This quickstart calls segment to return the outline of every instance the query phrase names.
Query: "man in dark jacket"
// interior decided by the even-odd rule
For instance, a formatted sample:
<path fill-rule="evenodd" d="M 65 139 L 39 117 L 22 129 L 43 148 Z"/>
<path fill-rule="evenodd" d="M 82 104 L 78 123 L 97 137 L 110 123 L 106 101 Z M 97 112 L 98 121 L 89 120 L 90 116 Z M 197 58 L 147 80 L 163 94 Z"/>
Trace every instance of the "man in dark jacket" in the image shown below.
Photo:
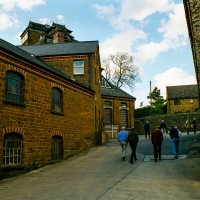
<path fill-rule="evenodd" d="M 147 133 L 149 136 L 150 139 L 150 125 L 148 121 L 147 120 L 144 126 L 145 134 L 146 139 L 147 137 Z"/>
<path fill-rule="evenodd" d="M 163 135 L 161 131 L 160 130 L 159 126 L 157 126 L 155 131 L 152 133 L 151 137 L 151 141 L 153 145 L 154 149 L 154 156 L 155 162 L 157 162 L 158 154 L 159 156 L 159 160 L 161 160 L 161 148 L 163 139 Z"/>
<path fill-rule="evenodd" d="M 173 127 L 175 126 L 171 126 L 171 128 L 169 132 L 170 137 L 171 141 L 172 150 L 174 154 L 174 158 L 177 159 L 178 157 L 179 142 L 179 134 L 177 129 L 175 128 Z"/>
<path fill-rule="evenodd" d="M 139 140 L 138 134 L 134 129 L 134 127 L 132 127 L 130 134 L 128 136 L 127 142 L 128 141 L 132 151 L 130 158 L 130 162 L 133 163 L 133 156 L 135 161 L 136 159 L 137 161 L 136 152 L 137 144 Z"/>

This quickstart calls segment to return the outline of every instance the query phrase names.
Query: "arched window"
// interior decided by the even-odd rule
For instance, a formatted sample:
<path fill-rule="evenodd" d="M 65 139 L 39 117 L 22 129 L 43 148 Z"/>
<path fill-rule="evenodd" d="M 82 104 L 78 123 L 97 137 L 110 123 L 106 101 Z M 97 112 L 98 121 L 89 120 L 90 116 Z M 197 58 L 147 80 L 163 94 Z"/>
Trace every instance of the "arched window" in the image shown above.
<path fill-rule="evenodd" d="M 58 88 L 54 88 L 56 87 L 52 88 L 52 110 L 53 112 L 62 113 L 63 111 L 63 92 Z"/>
<path fill-rule="evenodd" d="M 6 72 L 6 77 L 5 100 L 11 102 L 22 104 L 23 104 L 24 100 L 23 98 L 23 94 L 24 86 L 23 88 L 24 80 L 23 74 L 22 76 L 20 73 L 10 70 Z"/>
<path fill-rule="evenodd" d="M 3 164 L 6 165 L 10 165 L 21 164 L 22 162 L 22 135 L 21 135 L 17 133 L 9 133 L 4 135 L 3 155 Z"/>
<path fill-rule="evenodd" d="M 63 158 L 63 138 L 60 136 L 53 136 L 52 139 L 52 160 L 62 160 Z"/>

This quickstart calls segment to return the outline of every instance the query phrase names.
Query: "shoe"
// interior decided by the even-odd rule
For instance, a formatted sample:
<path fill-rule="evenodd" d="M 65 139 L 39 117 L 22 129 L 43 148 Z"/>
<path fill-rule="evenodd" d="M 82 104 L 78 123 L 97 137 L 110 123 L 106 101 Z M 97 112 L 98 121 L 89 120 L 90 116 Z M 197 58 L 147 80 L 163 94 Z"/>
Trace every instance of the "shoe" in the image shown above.
<path fill-rule="evenodd" d="M 131 164 L 133 164 L 133 161 L 130 161 Z"/>
<path fill-rule="evenodd" d="M 133 159 L 136 161 L 137 159 L 138 158 Z"/>
<path fill-rule="evenodd" d="M 155 162 L 157 162 L 157 159 L 155 159 Z"/>
<path fill-rule="evenodd" d="M 173 158 L 177 159 L 177 156 L 176 156 Z"/>
<path fill-rule="evenodd" d="M 125 157 L 122 157 L 122 160 L 125 161 Z"/>
<path fill-rule="evenodd" d="M 162 160 L 160 157 L 159 160 Z"/>

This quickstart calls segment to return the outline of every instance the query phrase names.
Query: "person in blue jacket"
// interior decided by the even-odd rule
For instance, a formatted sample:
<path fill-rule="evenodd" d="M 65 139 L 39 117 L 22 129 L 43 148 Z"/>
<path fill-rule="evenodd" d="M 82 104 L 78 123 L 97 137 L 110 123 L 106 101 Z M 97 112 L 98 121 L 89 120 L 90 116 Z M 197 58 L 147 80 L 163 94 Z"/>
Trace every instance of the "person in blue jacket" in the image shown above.
<path fill-rule="evenodd" d="M 125 161 L 125 158 L 127 150 L 127 143 L 128 133 L 125 129 L 125 127 L 122 127 L 122 129 L 118 134 L 118 140 L 122 148 L 122 156 L 121 156 L 123 161 Z"/>

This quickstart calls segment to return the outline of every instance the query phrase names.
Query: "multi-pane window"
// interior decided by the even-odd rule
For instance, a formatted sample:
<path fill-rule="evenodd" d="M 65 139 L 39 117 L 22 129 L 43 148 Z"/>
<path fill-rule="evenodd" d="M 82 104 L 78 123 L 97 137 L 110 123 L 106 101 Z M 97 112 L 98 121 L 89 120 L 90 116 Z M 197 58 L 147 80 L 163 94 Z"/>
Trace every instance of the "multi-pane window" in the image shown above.
<path fill-rule="evenodd" d="M 121 127 L 128 127 L 128 103 L 126 102 L 121 102 L 120 106 L 121 104 Z"/>
<path fill-rule="evenodd" d="M 62 101 L 63 103 L 62 97 L 63 99 L 62 91 L 58 88 L 54 88 L 56 87 L 52 88 L 52 111 L 60 113 L 64 110 L 63 109 L 62 106 L 63 108 Z"/>
<path fill-rule="evenodd" d="M 63 159 L 63 138 L 59 136 L 53 136 L 52 139 L 52 160 L 59 160 Z"/>
<path fill-rule="evenodd" d="M 181 100 L 179 99 L 174 99 L 174 105 L 181 105 Z"/>
<path fill-rule="evenodd" d="M 74 75 L 80 75 L 84 74 L 84 61 L 82 60 L 78 61 L 74 61 L 73 63 L 73 67 Z"/>
<path fill-rule="evenodd" d="M 10 71 L 10 70 L 6 72 L 6 81 L 5 96 L 5 100 L 16 103 L 18 103 L 22 104 L 23 102 L 23 79 L 24 79 L 22 75 L 21 74 L 14 71 Z"/>
<path fill-rule="evenodd" d="M 22 136 L 20 134 L 14 133 L 7 133 L 9 134 L 5 134 L 4 138 L 3 153 L 3 164 L 6 165 L 10 165 L 21 164 L 22 162 Z"/>
<path fill-rule="evenodd" d="M 121 111 L 121 127 L 126 127 L 127 129 L 128 125 L 128 114 L 127 110 L 123 109 Z"/>

